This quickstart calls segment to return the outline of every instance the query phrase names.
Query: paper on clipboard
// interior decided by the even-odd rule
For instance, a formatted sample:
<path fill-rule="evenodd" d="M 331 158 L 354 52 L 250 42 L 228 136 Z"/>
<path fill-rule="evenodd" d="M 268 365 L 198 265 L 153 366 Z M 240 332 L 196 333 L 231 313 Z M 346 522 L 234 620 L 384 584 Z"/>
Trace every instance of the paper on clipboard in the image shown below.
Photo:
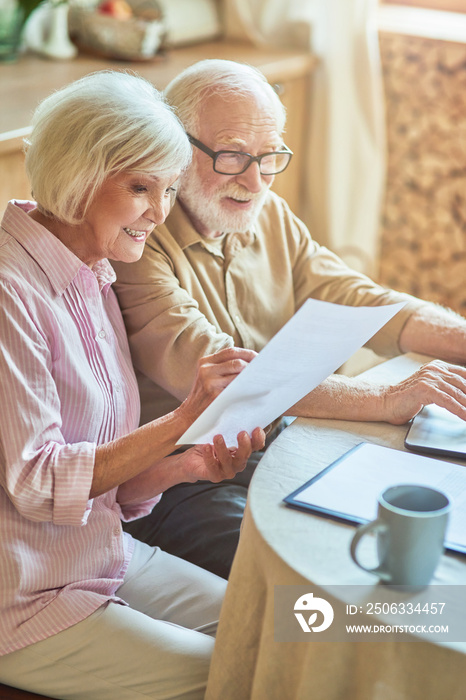
<path fill-rule="evenodd" d="M 376 518 L 378 496 L 388 487 L 400 484 L 417 484 L 427 486 L 445 492 L 453 504 L 446 535 L 446 547 L 466 554 L 466 470 L 463 464 L 453 463 L 369 443 L 362 442 L 351 449 L 284 499 L 285 503 L 291 507 L 356 523 L 364 523 Z"/>
<path fill-rule="evenodd" d="M 214 435 L 222 434 L 228 446 L 237 446 L 237 433 L 244 430 L 250 433 L 257 426 L 264 428 L 316 387 L 363 345 L 406 304 L 400 303 L 375 307 L 350 307 L 309 299 L 237 377 L 216 398 L 181 437 L 177 444 L 200 444 L 212 442 Z"/>

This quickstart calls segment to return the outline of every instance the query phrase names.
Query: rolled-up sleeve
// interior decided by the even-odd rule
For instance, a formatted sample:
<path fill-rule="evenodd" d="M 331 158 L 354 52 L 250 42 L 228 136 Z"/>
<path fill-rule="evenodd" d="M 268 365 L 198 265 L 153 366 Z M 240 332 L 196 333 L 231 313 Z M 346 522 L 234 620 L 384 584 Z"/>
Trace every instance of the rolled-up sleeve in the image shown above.
<path fill-rule="evenodd" d="M 150 514 L 155 506 L 161 499 L 162 495 L 161 494 L 152 498 L 137 504 L 127 505 L 120 505 L 120 517 L 122 521 L 129 522 L 140 518 Z"/>
<path fill-rule="evenodd" d="M 0 360 L 0 402 L 4 408 L 0 425 L 0 445 L 4 458 L 0 460 L 2 485 L 20 514 L 30 520 L 51 522 L 55 524 L 78 526 L 85 525 L 92 507 L 89 496 L 93 475 L 96 445 L 85 440 L 68 445 L 62 432 L 61 404 L 54 379 L 54 358 L 45 336 L 35 325 L 26 305 L 12 286 L 0 282 L 1 345 Z"/>
<path fill-rule="evenodd" d="M 406 305 L 380 330 L 365 345 L 380 355 L 388 357 L 400 354 L 399 339 L 402 330 L 409 317 L 418 309 L 426 303 L 408 294 L 395 291 L 381 286 L 363 274 L 351 269 L 333 252 L 313 241 L 309 233 L 302 223 L 292 215 L 287 219 L 288 241 L 293 240 L 293 244 L 288 243 L 295 253 L 293 272 L 296 305 L 298 309 L 309 297 L 337 304 L 352 306 L 379 306 L 402 302 Z"/>

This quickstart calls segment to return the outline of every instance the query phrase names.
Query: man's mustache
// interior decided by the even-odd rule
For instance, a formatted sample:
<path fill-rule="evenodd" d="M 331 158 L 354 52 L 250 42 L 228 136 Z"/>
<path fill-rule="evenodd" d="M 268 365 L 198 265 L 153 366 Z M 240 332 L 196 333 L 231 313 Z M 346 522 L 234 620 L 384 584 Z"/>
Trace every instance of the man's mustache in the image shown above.
<path fill-rule="evenodd" d="M 259 192 L 252 193 L 248 190 L 240 186 L 233 184 L 229 184 L 217 192 L 220 194 L 220 195 L 242 200 L 258 200 L 262 198 L 265 190 L 269 188 L 266 187 L 262 188 Z"/>

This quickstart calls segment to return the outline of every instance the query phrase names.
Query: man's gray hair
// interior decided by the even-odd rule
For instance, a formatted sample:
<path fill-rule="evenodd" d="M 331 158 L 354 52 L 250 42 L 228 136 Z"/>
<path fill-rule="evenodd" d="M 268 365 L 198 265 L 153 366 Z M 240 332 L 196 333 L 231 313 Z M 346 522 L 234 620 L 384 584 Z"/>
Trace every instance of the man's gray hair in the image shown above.
<path fill-rule="evenodd" d="M 183 71 L 169 83 L 164 92 L 166 99 L 175 109 L 187 131 L 195 133 L 203 116 L 202 107 L 206 98 L 216 95 L 227 98 L 237 98 L 242 96 L 261 95 L 267 99 L 276 120 L 277 132 L 281 135 L 285 127 L 286 111 L 276 92 L 259 70 L 247 64 L 233 61 L 217 59 L 206 59 L 192 65 Z"/>
<path fill-rule="evenodd" d="M 182 125 L 159 91 L 147 80 L 128 73 L 115 71 L 99 71 L 86 76 L 51 94 L 39 105 L 34 114 L 32 134 L 25 141 L 26 167 L 32 190 L 40 211 L 69 224 L 81 223 L 94 196 L 107 178 L 123 171 L 136 171 L 153 174 L 183 171 L 190 164 L 191 149 Z"/>

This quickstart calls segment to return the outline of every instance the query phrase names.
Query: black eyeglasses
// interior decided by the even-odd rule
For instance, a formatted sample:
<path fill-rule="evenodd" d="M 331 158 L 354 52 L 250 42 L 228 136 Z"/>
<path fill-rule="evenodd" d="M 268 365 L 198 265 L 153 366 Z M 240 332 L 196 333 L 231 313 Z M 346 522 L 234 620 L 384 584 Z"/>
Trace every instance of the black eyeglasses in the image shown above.
<path fill-rule="evenodd" d="M 266 153 L 256 156 L 244 152 L 236 151 L 223 150 L 215 152 L 197 139 L 187 133 L 187 135 L 191 144 L 205 153 L 212 158 L 214 171 L 220 174 L 231 175 L 238 175 L 246 171 L 252 162 L 258 162 L 261 175 L 274 175 L 284 171 L 287 167 L 292 157 L 293 153 L 287 146 L 283 146 L 282 150 Z"/>

